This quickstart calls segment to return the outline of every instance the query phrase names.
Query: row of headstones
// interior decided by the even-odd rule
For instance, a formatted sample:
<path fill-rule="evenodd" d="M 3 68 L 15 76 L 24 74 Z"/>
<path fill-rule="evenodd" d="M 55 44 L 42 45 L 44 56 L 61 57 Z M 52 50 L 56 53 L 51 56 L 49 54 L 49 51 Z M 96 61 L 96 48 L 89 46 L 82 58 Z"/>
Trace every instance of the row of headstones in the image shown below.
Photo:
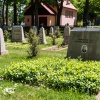
<path fill-rule="evenodd" d="M 25 41 L 23 27 L 21 26 L 13 26 L 12 33 L 12 41 L 15 42 L 21 42 L 25 43 L 27 41 Z M 70 32 L 70 28 L 68 24 L 66 24 L 64 30 L 63 38 L 64 38 L 63 44 L 68 44 L 69 40 Z M 43 26 L 40 28 L 39 34 L 40 40 L 41 45 L 42 44 L 47 44 L 45 30 Z M 50 34 L 52 34 L 53 36 L 54 32 L 54 28 L 52 27 L 50 27 Z M 36 33 L 37 33 L 37 29 L 34 25 L 32 28 L 33 28 Z"/>
<path fill-rule="evenodd" d="M 26 43 L 26 41 L 24 35 L 23 27 L 21 26 L 13 26 L 12 31 L 12 42 L 19 42 Z M 40 43 L 42 44 L 46 44 L 47 43 L 46 40 L 45 31 L 43 27 L 40 28 L 40 34 L 39 32 L 40 36 L 39 34 L 40 38 Z M 37 30 L 35 26 L 33 27 L 32 27 L 37 34 Z"/>
<path fill-rule="evenodd" d="M 69 43 L 69 39 L 71 30 L 69 26 L 69 24 L 66 24 L 64 28 L 63 39 L 64 37 L 62 45 L 63 44 L 68 44 Z M 46 40 L 45 35 L 45 31 L 43 27 L 43 25 L 40 29 L 40 34 L 42 34 L 42 37 L 40 38 L 41 40 L 41 43 L 46 44 L 47 43 Z M 55 26 L 54 29 L 51 25 L 50 30 L 50 32 L 49 30 L 50 35 L 54 35 L 56 29 L 59 29 L 58 25 L 55 29 Z M 37 33 L 37 30 L 35 26 L 33 26 L 33 29 L 36 30 Z M 41 38 L 42 38 L 43 39 L 41 39 Z"/>
<path fill-rule="evenodd" d="M 12 42 L 19 42 L 26 43 L 26 41 L 24 35 L 23 27 L 21 26 L 13 26 L 12 31 Z M 7 54 L 8 52 L 5 48 L 4 38 L 2 29 L 0 27 L 0 55 Z M 63 37 L 64 39 L 63 43 L 66 44 L 68 43 L 69 39 L 70 31 L 70 27 L 67 25 L 65 25 Z M 40 43 L 43 44 L 47 44 L 45 32 L 45 28 L 44 30 L 43 25 L 40 29 L 40 34 L 39 32 L 40 36 L 39 34 L 40 38 Z M 52 26 L 50 29 L 50 33 L 54 34 L 54 29 Z M 37 31 L 36 27 L 34 25 L 33 29 L 36 31 Z"/>

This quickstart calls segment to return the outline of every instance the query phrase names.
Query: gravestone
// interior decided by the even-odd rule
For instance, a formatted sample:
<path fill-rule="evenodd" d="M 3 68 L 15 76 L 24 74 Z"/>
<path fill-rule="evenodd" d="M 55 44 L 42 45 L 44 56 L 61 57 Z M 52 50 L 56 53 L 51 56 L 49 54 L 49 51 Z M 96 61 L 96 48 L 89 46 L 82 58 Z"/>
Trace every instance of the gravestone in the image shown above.
<path fill-rule="evenodd" d="M 8 50 L 5 49 L 5 45 L 3 33 L 2 29 L 0 27 L 0 55 L 3 55 L 8 53 Z"/>
<path fill-rule="evenodd" d="M 75 29 L 71 30 L 70 39 L 68 47 L 67 56 L 65 57 L 78 58 L 79 56 L 84 60 L 100 60 L 100 29 L 98 28 L 73 28 Z"/>
<path fill-rule="evenodd" d="M 32 26 L 32 28 L 36 33 L 37 35 L 37 27 L 36 26 Z"/>
<path fill-rule="evenodd" d="M 66 24 L 64 30 L 63 39 L 64 39 L 62 44 L 68 44 L 69 42 L 70 34 L 71 28 L 70 30 L 69 24 Z"/>
<path fill-rule="evenodd" d="M 4 25 L 3 28 L 3 30 L 8 30 L 8 26 Z"/>
<path fill-rule="evenodd" d="M 13 26 L 12 29 L 12 42 L 19 42 L 26 43 L 26 41 L 24 35 L 24 31 L 22 26 Z"/>
<path fill-rule="evenodd" d="M 59 31 L 59 26 L 54 26 L 54 32 L 58 29 Z"/>
<path fill-rule="evenodd" d="M 50 32 L 49 32 L 51 36 L 54 34 L 54 29 L 51 25 L 50 30 Z"/>
<path fill-rule="evenodd" d="M 47 44 L 46 39 L 45 31 L 43 27 L 40 28 L 39 39 L 39 43 L 42 44 Z"/>

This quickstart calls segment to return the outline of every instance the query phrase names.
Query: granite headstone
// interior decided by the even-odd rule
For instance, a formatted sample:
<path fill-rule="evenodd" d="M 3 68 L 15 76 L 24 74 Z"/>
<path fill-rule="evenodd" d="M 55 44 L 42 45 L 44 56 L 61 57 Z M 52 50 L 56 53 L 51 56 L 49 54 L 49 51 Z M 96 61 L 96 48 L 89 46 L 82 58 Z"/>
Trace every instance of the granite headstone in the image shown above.
<path fill-rule="evenodd" d="M 43 27 L 40 28 L 39 39 L 39 43 L 42 44 L 47 44 L 46 39 L 45 31 Z"/>
<path fill-rule="evenodd" d="M 98 28 L 75 28 L 71 30 L 70 39 L 68 47 L 67 55 L 66 57 L 76 58 L 80 57 L 84 60 L 100 60 L 100 29 Z"/>
<path fill-rule="evenodd" d="M 51 25 L 50 29 L 50 33 L 49 31 L 50 35 L 52 35 L 54 34 L 54 29 Z"/>
<path fill-rule="evenodd" d="M 36 32 L 37 35 L 37 27 L 35 26 L 30 27 Z"/>
<path fill-rule="evenodd" d="M 24 35 L 24 31 L 22 26 L 13 26 L 12 29 L 12 42 L 19 42 L 26 43 L 26 41 Z"/>
<path fill-rule="evenodd" d="M 69 42 L 70 34 L 71 28 L 70 30 L 69 24 L 66 24 L 64 30 L 63 39 L 64 39 L 62 44 L 68 44 Z"/>

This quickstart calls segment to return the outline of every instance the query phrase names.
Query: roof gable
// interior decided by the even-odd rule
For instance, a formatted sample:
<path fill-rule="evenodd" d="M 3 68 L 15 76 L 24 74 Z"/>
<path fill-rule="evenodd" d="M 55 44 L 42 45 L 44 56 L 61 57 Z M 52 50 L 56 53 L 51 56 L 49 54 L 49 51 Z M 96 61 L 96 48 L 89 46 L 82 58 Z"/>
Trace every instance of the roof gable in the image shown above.
<path fill-rule="evenodd" d="M 50 6 L 46 4 L 42 3 L 39 4 L 38 14 L 41 15 L 55 15 L 57 13 L 51 8 L 50 7 Z M 35 7 L 33 7 L 30 5 L 29 5 L 26 10 L 24 14 L 24 15 L 28 15 L 32 14 L 32 10 L 35 15 Z M 33 4 L 33 6 L 34 6 L 34 5 Z"/>
<path fill-rule="evenodd" d="M 69 3 L 67 3 L 67 0 L 65 0 L 63 3 L 63 7 L 75 10 L 77 10 L 71 2 Z"/>
<path fill-rule="evenodd" d="M 56 15 L 57 13 L 53 8 L 53 7 L 47 4 L 45 4 L 41 2 L 39 5 L 38 14 L 41 15 Z M 31 15 L 33 12 L 35 15 L 35 6 L 34 8 L 35 5 L 33 3 L 33 7 L 30 5 L 27 7 L 25 12 L 24 15 Z M 76 10 L 77 12 L 77 10 L 70 1 L 68 3 L 68 0 L 64 0 L 63 5 L 64 8 Z"/>

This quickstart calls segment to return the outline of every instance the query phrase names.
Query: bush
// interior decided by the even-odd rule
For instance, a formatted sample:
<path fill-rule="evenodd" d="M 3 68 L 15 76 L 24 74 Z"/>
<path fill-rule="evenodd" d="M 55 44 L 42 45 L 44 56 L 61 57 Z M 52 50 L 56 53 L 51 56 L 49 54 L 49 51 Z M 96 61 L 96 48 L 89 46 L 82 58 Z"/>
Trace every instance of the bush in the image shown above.
<path fill-rule="evenodd" d="M 12 63 L 8 69 L 5 69 L 4 76 L 5 79 L 13 80 L 14 81 L 18 81 L 35 85 L 44 85 L 51 88 L 56 89 L 71 89 L 75 91 L 78 90 L 76 91 L 84 92 L 88 94 L 93 94 L 98 92 L 99 90 L 100 92 L 100 62 L 91 62 L 87 61 L 83 62 L 81 60 L 67 59 L 62 59 L 56 58 L 52 57 L 54 58 L 41 58 L 37 60 L 31 61 L 27 61 L 29 62 L 24 61 L 21 63 Z"/>
<path fill-rule="evenodd" d="M 4 30 L 4 39 L 7 43 L 7 41 L 10 37 L 10 33 L 6 30 Z"/>
<path fill-rule="evenodd" d="M 54 35 L 58 38 L 60 38 L 61 34 L 60 29 L 56 29 Z"/>
<path fill-rule="evenodd" d="M 38 39 L 37 35 L 36 37 L 36 32 L 32 29 L 31 28 L 28 34 L 28 41 L 30 45 L 28 53 L 29 55 L 29 57 L 34 57 L 38 55 L 39 53 Z"/>

